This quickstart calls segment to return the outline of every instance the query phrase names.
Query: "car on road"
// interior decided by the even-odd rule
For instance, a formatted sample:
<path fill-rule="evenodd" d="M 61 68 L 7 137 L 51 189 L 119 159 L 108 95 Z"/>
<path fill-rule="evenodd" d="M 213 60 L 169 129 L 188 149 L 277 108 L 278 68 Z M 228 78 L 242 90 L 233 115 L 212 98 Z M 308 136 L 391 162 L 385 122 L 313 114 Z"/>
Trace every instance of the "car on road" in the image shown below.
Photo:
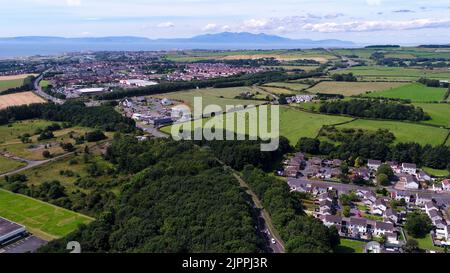
<path fill-rule="evenodd" d="M 273 237 L 271 240 L 272 244 L 276 244 L 276 241 Z"/>

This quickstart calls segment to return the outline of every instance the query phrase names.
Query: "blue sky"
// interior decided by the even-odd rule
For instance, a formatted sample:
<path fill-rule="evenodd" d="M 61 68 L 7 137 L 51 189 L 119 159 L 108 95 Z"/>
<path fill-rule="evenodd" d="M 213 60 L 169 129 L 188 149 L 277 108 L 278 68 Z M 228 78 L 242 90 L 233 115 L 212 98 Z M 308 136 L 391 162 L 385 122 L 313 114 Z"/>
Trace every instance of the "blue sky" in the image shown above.
<path fill-rule="evenodd" d="M 446 0 L 319 0 L 137 0 L 119 1 L 115 0 L 0 0 L 1 5 L 0 14 L 0 37 L 35 35 L 62 36 L 68 37 L 115 36 L 129 35 L 156 38 L 189 37 L 201 34 L 226 31 L 276 34 L 290 38 L 335 39 L 349 40 L 361 43 L 396 43 L 405 44 L 428 43 L 450 43 L 450 2 Z"/>

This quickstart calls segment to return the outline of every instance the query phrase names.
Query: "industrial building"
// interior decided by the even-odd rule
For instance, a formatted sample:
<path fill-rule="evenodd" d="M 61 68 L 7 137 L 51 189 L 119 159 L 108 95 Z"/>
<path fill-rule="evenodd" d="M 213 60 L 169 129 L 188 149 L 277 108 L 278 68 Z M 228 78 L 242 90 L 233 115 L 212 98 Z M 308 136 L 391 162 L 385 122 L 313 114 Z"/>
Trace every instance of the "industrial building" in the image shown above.
<path fill-rule="evenodd" d="M 0 246 L 2 246 L 22 237 L 26 236 L 27 234 L 26 228 L 23 226 L 5 219 L 0 217 Z"/>

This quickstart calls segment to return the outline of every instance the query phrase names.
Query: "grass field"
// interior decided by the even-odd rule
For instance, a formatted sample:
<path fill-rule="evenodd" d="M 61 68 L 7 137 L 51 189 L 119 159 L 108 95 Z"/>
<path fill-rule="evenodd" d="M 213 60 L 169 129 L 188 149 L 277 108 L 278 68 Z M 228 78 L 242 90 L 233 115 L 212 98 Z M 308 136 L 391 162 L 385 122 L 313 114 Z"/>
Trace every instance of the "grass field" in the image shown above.
<path fill-rule="evenodd" d="M 295 145 L 298 141 L 300 137 L 316 137 L 321 129 L 324 125 L 329 125 L 336 124 L 352 120 L 350 118 L 337 116 L 333 116 L 309 113 L 298 110 L 293 109 L 286 107 L 280 107 L 280 135 L 285 137 L 289 140 L 292 145 Z M 162 129 L 163 132 L 170 134 L 172 127 L 173 126 L 169 126 Z M 205 124 L 208 120 L 206 118 L 203 123 Z M 249 122 L 247 118 L 247 124 Z"/>
<path fill-rule="evenodd" d="M 192 90 L 170 93 L 158 95 L 157 97 L 163 98 L 166 97 L 174 100 L 181 101 L 188 105 L 188 106 L 192 107 L 194 103 L 194 97 L 203 97 L 203 107 L 213 104 L 218 105 L 225 110 L 225 106 L 230 105 L 259 105 L 265 103 L 265 101 L 259 100 L 249 100 L 235 99 L 235 97 L 243 93 L 249 92 L 256 95 L 258 94 L 266 96 L 269 94 L 264 92 L 261 88 L 245 87 L 237 87 L 233 88 L 209 88 L 196 90 Z"/>
<path fill-rule="evenodd" d="M 415 106 L 421 107 L 424 111 L 430 115 L 432 119 L 428 121 L 424 121 L 423 123 L 436 125 L 443 126 L 450 128 L 450 104 L 441 104 L 421 103 L 414 103 Z"/>
<path fill-rule="evenodd" d="M 280 82 L 276 82 L 274 83 L 269 83 L 264 85 L 264 86 L 273 87 L 285 88 L 290 89 L 294 91 L 301 91 L 309 87 L 309 85 L 300 83 Z"/>
<path fill-rule="evenodd" d="M 396 137 L 396 142 L 416 142 L 423 145 L 429 144 L 434 145 L 441 145 L 445 140 L 449 130 L 433 127 L 417 124 L 401 122 L 391 121 L 386 121 L 364 120 L 360 119 L 350 123 L 338 126 L 338 128 L 350 128 L 368 130 L 375 131 L 379 129 L 387 129 L 393 133 Z"/>
<path fill-rule="evenodd" d="M 6 158 L 2 156 L 0 156 L 0 174 L 6 173 L 20 168 L 25 166 L 26 164 L 22 162 Z"/>
<path fill-rule="evenodd" d="M 267 92 L 276 95 L 293 95 L 297 93 L 299 93 L 285 88 L 279 87 L 263 86 L 259 88 L 262 89 Z"/>
<path fill-rule="evenodd" d="M 373 97 L 398 98 L 399 99 L 409 99 L 415 102 L 429 102 L 442 101 L 447 91 L 445 88 L 436 88 L 428 87 L 418 83 L 414 83 L 392 89 L 384 91 L 371 93 L 366 96 Z"/>
<path fill-rule="evenodd" d="M 3 109 L 11 106 L 15 106 L 31 104 L 38 103 L 45 103 L 46 101 L 32 92 L 23 92 L 21 93 L 20 93 L 5 95 L 0 96 L 0 109 Z"/>
<path fill-rule="evenodd" d="M 54 123 L 49 121 L 43 120 L 27 120 L 25 121 L 19 121 L 15 122 L 10 125 L 4 125 L 0 126 L 0 144 L 14 140 L 14 141 L 19 142 L 21 141 L 17 138 L 20 136 L 27 133 L 31 135 L 38 129 L 43 129 L 48 126 Z"/>
<path fill-rule="evenodd" d="M 24 81 L 23 79 L 13 79 L 11 80 L 0 80 L 0 93 L 11 88 L 21 87 Z"/>
<path fill-rule="evenodd" d="M 443 248 L 437 247 L 433 245 L 431 235 L 429 234 L 423 238 L 415 238 L 407 234 L 407 236 L 408 238 L 416 240 L 419 244 L 419 248 L 425 250 L 429 250 L 441 252 L 443 251 Z"/>
<path fill-rule="evenodd" d="M 44 239 L 50 240 L 62 237 L 72 232 L 81 224 L 86 224 L 92 221 L 93 219 L 86 216 L 45 203 L 35 199 L 5 191 L 0 189 L 0 216 L 23 225 L 26 226 L 29 231 Z"/>
<path fill-rule="evenodd" d="M 49 86 L 50 84 L 50 82 L 46 80 L 43 80 L 39 82 L 39 86 L 43 88 L 45 88 Z"/>
<path fill-rule="evenodd" d="M 422 69 L 406 68 L 370 66 L 362 66 L 360 67 L 355 67 L 348 69 L 340 71 L 339 73 L 348 73 L 350 72 L 364 80 L 404 80 L 415 81 L 422 77 L 433 79 L 446 80 L 450 80 L 450 71 L 445 69 L 440 69 L 430 70 Z"/>
<path fill-rule="evenodd" d="M 341 243 L 336 250 L 337 253 L 364 253 L 364 250 L 366 243 L 361 241 L 352 240 L 346 239 L 342 239 L 341 237 Z"/>
<path fill-rule="evenodd" d="M 426 167 L 423 167 L 423 170 L 427 173 L 433 176 L 438 177 L 446 177 L 450 175 L 450 172 L 448 170 L 444 170 L 434 169 Z"/>
<path fill-rule="evenodd" d="M 309 89 L 306 91 L 313 93 L 336 94 L 341 94 L 345 96 L 350 96 L 363 94 L 367 92 L 374 92 L 387 90 L 398 87 L 406 85 L 406 83 L 390 82 L 336 82 L 324 81 Z"/>

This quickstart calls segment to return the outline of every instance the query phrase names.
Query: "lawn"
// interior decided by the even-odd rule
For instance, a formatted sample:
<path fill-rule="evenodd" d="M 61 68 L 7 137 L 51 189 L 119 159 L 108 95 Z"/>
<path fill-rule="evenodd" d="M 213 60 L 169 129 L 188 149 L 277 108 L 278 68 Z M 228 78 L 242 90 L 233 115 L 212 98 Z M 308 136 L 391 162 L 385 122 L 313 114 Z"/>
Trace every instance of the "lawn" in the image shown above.
<path fill-rule="evenodd" d="M 428 87 L 418 83 L 411 84 L 392 89 L 384 91 L 371 93 L 366 96 L 373 97 L 398 98 L 399 99 L 409 99 L 415 102 L 427 102 L 442 101 L 447 91 L 445 88 L 436 88 Z"/>
<path fill-rule="evenodd" d="M 52 205 L 44 202 L 21 195 L 19 195 L 6 191 L 0 189 L 0 216 L 12 221 L 26 226 L 29 231 L 44 239 L 50 240 L 62 237 L 74 231 L 81 224 L 86 224 L 92 221 L 93 219 L 83 215 L 61 208 Z"/>
<path fill-rule="evenodd" d="M 168 98 L 179 101 L 183 102 L 191 107 L 193 106 L 195 97 L 203 97 L 203 107 L 213 104 L 218 105 L 224 110 L 227 105 L 259 105 L 264 103 L 267 101 L 257 100 L 249 100 L 235 99 L 235 97 L 243 93 L 249 92 L 256 95 L 263 93 L 264 95 L 268 95 L 268 93 L 264 93 L 264 91 L 259 88 L 247 87 L 237 87 L 233 88 L 209 88 L 196 90 L 192 90 L 170 93 L 158 95 L 159 98 Z"/>
<path fill-rule="evenodd" d="M 366 244 L 365 242 L 347 239 L 342 239 L 341 237 L 341 244 L 337 247 L 336 252 L 339 253 L 364 253 L 364 249 Z"/>
<path fill-rule="evenodd" d="M 375 131 L 379 129 L 387 129 L 393 133 L 396 137 L 396 142 L 416 142 L 422 145 L 430 144 L 433 145 L 441 145 L 445 140 L 448 133 L 448 130 L 440 128 L 411 123 L 392 121 L 386 121 L 366 120 L 360 119 L 350 123 L 338 126 L 338 128 L 350 128 L 368 130 Z"/>
<path fill-rule="evenodd" d="M 443 251 L 443 248 L 437 247 L 433 245 L 432 241 L 431 234 L 426 234 L 428 235 L 423 238 L 415 238 L 407 234 L 408 239 L 412 239 L 416 240 L 419 244 L 419 248 L 425 250 L 429 250 L 436 251 L 440 252 Z"/>
<path fill-rule="evenodd" d="M 2 156 L 0 156 L 0 174 L 3 174 L 8 172 L 13 171 L 22 167 L 26 166 L 26 164 L 22 162 L 6 158 Z"/>
<path fill-rule="evenodd" d="M 426 167 L 423 167 L 423 170 L 430 175 L 437 177 L 445 177 L 450 175 L 449 171 L 448 170 L 444 170 L 434 169 Z"/>
<path fill-rule="evenodd" d="M 423 123 L 436 125 L 443 126 L 450 128 L 450 104 L 441 104 L 421 103 L 414 103 L 415 106 L 421 107 L 424 111 L 430 115 L 432 119 L 428 121 L 424 121 Z"/>
<path fill-rule="evenodd" d="M 13 79 L 11 80 L 0 80 L 0 93 L 11 88 L 14 88 L 22 86 L 24 79 Z"/>
<path fill-rule="evenodd" d="M 39 82 L 39 86 L 43 88 L 45 88 L 49 86 L 50 84 L 50 82 L 46 80 L 43 80 Z"/>
<path fill-rule="evenodd" d="M 311 137 L 313 138 L 317 136 L 321 128 L 325 125 L 331 125 L 349 121 L 353 120 L 351 118 L 336 116 L 325 115 L 309 113 L 294 109 L 286 107 L 280 107 L 280 135 L 288 138 L 292 145 L 295 145 L 301 137 Z M 163 132 L 170 134 L 172 127 L 173 126 L 169 126 L 162 129 Z M 203 121 L 204 125 L 208 120 L 207 118 Z M 247 117 L 247 124 L 249 123 L 249 119 Z M 225 124 L 226 127 L 226 121 Z"/>
<path fill-rule="evenodd" d="M 351 96 L 363 94 L 367 92 L 374 92 L 387 90 L 399 87 L 406 85 L 406 83 L 390 82 L 342 82 L 324 81 L 309 89 L 306 91 L 313 93 L 336 94 L 341 94 L 345 96 Z"/>

